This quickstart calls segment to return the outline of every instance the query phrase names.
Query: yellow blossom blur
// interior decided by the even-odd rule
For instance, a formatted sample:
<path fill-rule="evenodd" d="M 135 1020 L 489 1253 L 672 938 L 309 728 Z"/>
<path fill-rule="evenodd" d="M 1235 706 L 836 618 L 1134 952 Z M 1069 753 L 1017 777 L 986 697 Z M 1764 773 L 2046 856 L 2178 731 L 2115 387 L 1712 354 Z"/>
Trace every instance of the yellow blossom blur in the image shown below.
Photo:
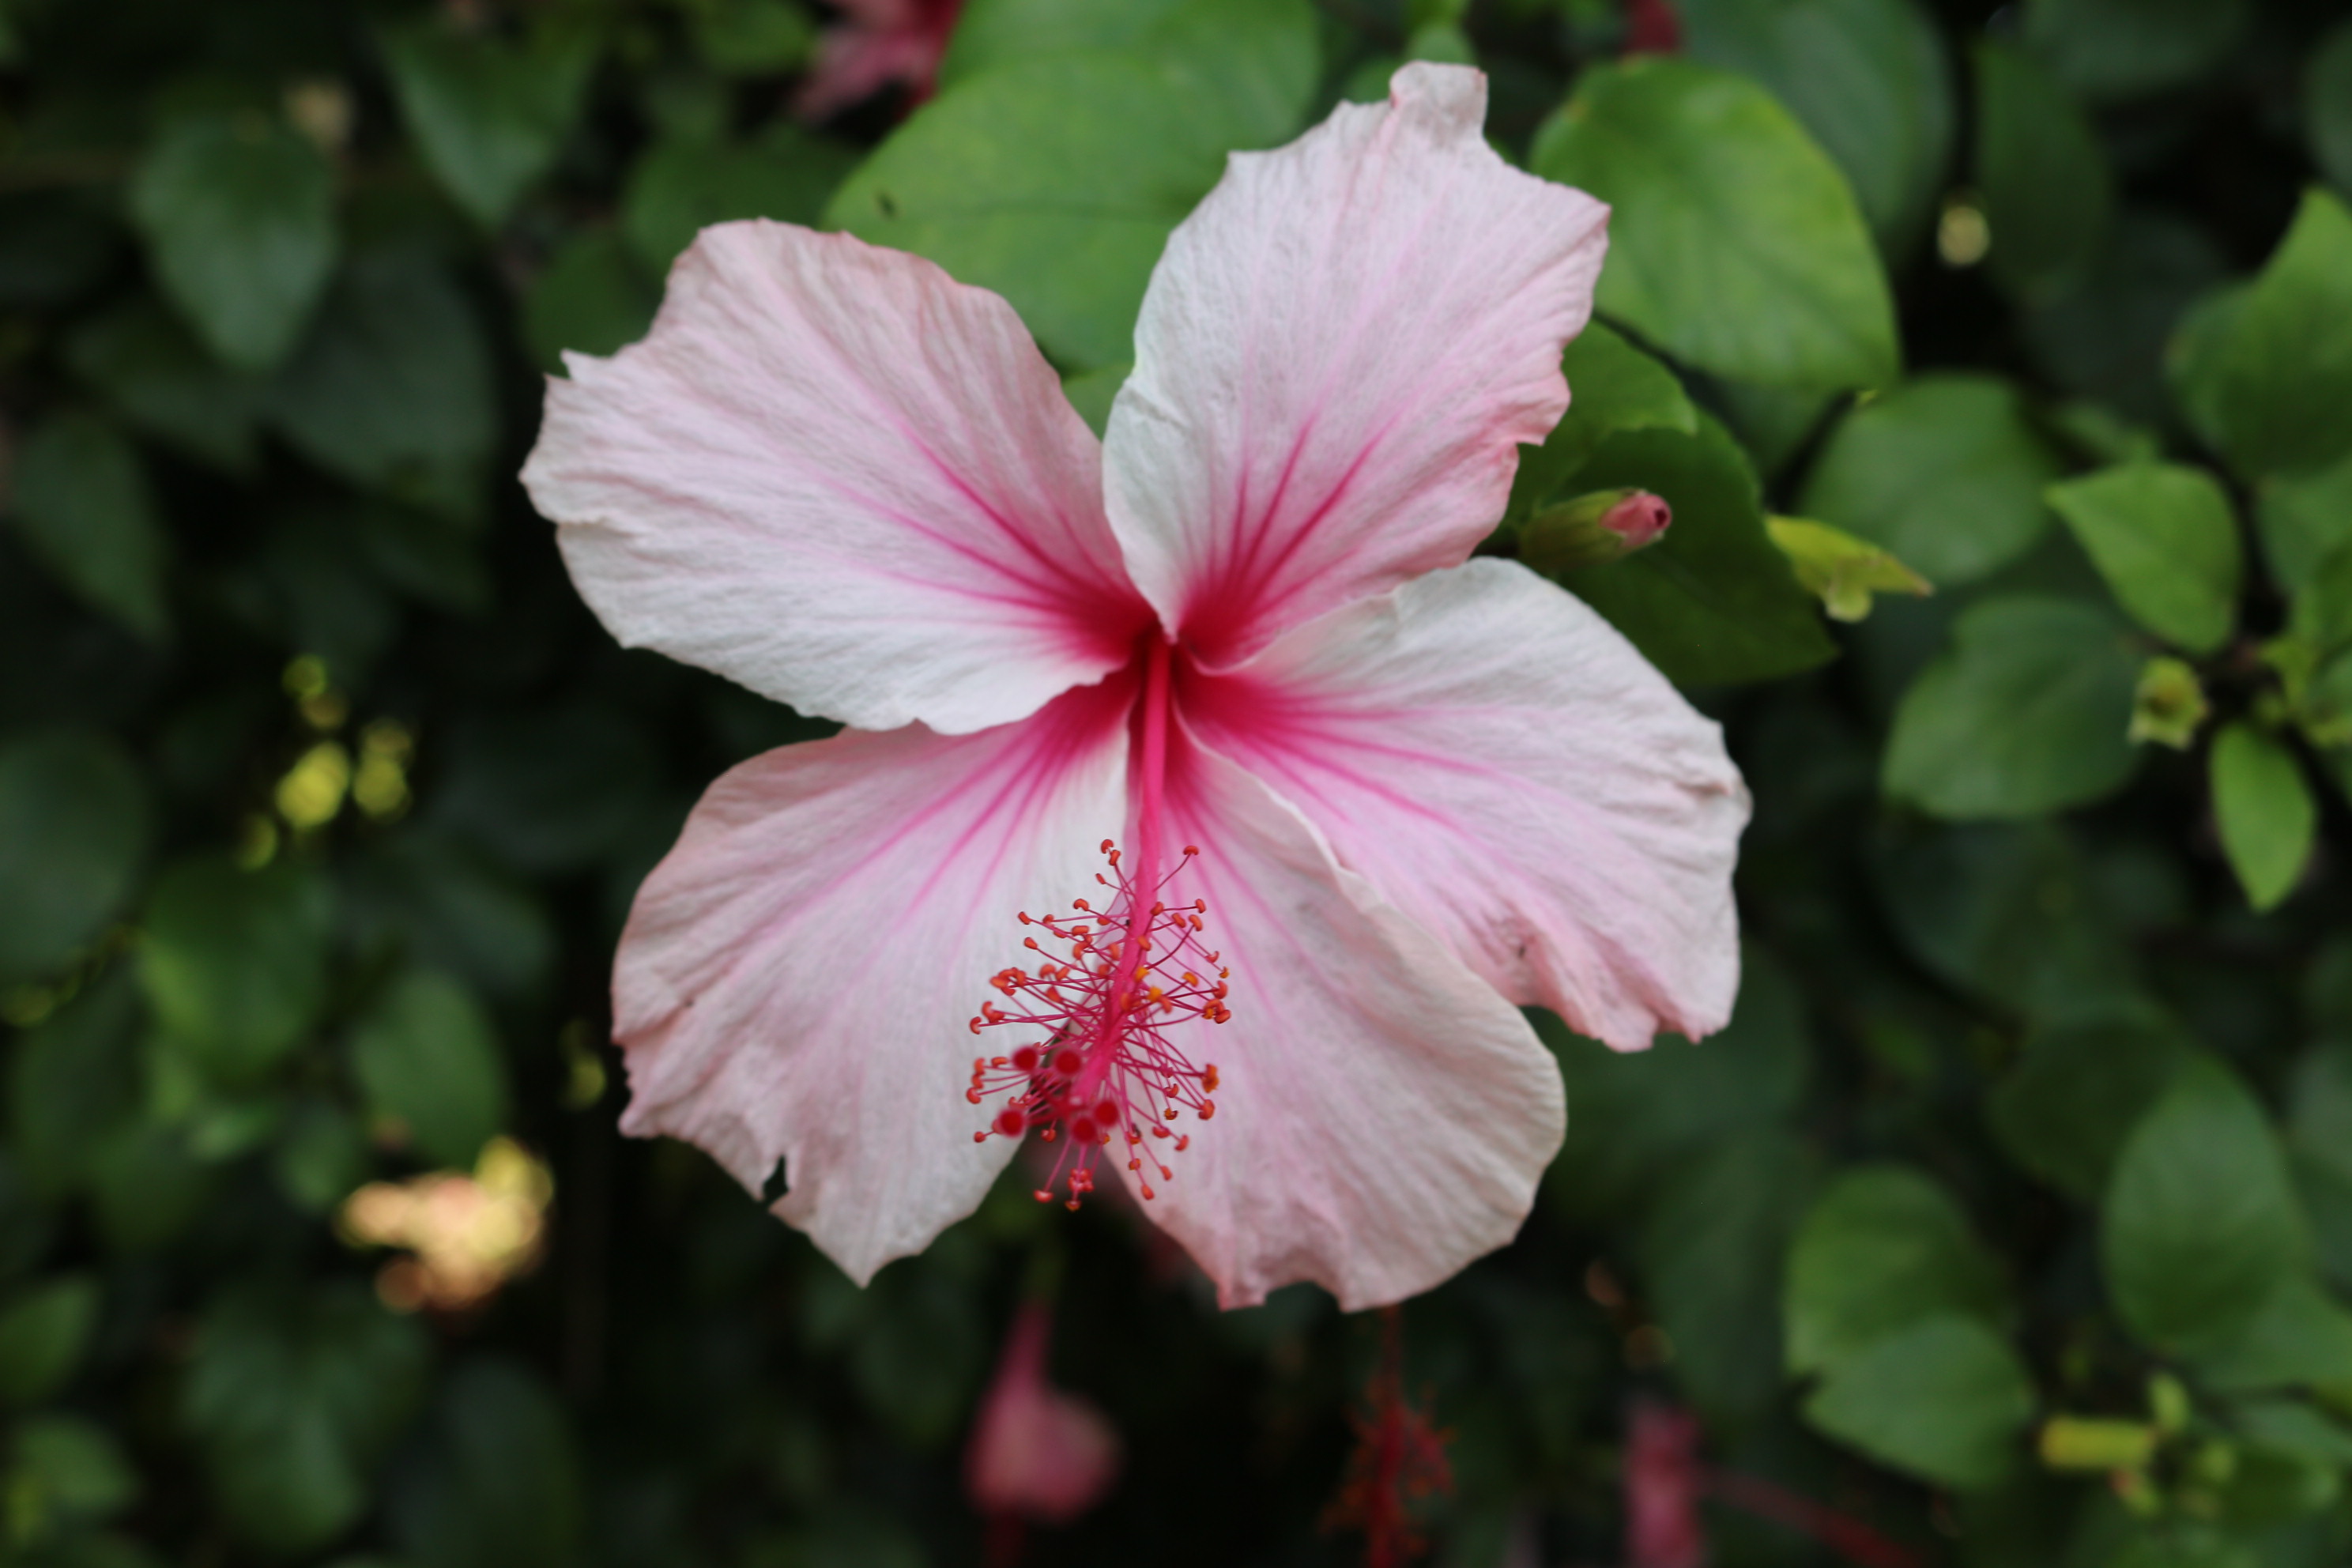
<path fill-rule="evenodd" d="M 425 1307 L 456 1311 L 484 1302 L 509 1280 L 533 1268 L 543 1253 L 546 1213 L 554 1188 L 548 1167 L 514 1141 L 501 1136 L 486 1144 L 473 1173 L 436 1171 L 397 1183 L 372 1183 L 349 1194 L 339 1215 L 340 1230 L 352 1245 L 400 1247 L 409 1254 L 387 1262 L 376 1278 L 379 1296 L 394 1310 L 407 1312 Z"/>

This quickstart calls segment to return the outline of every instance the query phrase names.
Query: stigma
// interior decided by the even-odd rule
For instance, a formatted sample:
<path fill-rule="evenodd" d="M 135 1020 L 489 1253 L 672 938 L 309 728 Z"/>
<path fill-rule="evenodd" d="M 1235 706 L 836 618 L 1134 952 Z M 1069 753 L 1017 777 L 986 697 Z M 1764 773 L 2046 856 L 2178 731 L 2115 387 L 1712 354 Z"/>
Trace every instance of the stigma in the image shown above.
<path fill-rule="evenodd" d="M 1230 970 L 1205 942 L 1207 901 L 1171 901 L 1168 891 L 1201 851 L 1190 845 L 1166 876 L 1129 881 L 1119 849 L 1108 838 L 1099 846 L 1108 866 L 1096 881 L 1108 890 L 1099 910 L 1088 898 L 1074 899 L 1067 911 L 1018 916 L 1034 967 L 1009 966 L 989 981 L 1006 1004 L 986 1003 L 969 1024 L 974 1034 L 1009 1026 L 1034 1037 L 1003 1055 L 974 1057 L 966 1100 L 977 1107 L 1002 1094 L 1005 1100 L 973 1142 L 1035 1133 L 1056 1151 L 1051 1173 L 1034 1196 L 1076 1210 L 1094 1187 L 1099 1163 L 1123 1161 L 1147 1202 L 1176 1174 L 1169 1161 L 1192 1142 L 1185 1122 L 1213 1119 L 1220 1075 L 1213 1062 L 1196 1063 L 1170 1032 L 1198 1020 L 1219 1026 L 1229 1019 Z"/>

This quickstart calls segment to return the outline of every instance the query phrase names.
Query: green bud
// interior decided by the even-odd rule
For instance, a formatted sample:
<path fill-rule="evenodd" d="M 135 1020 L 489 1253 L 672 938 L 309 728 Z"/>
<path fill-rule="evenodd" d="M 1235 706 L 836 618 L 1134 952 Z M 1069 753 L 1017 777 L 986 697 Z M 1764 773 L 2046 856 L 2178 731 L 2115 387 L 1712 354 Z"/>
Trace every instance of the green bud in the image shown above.
<path fill-rule="evenodd" d="M 2181 750 L 2188 749 L 2210 710 L 2195 669 L 2177 658 L 2158 657 L 2149 659 L 2144 667 L 2137 684 L 2127 735 L 2133 744 L 2153 742 Z"/>
<path fill-rule="evenodd" d="M 1532 568 L 1555 576 L 1612 562 L 1655 542 L 1670 526 L 1672 513 L 1664 500 L 1641 489 L 1617 489 L 1588 493 L 1544 509 L 1529 519 L 1518 534 L 1519 558 Z"/>
<path fill-rule="evenodd" d="M 2153 1425 L 2131 1421 L 2060 1415 L 2051 1418 L 2042 1428 L 2037 1447 L 2043 1465 L 2053 1469 L 2080 1471 L 2137 1470 L 2145 1468 L 2154 1458 L 2160 1436 Z"/>
<path fill-rule="evenodd" d="M 1932 585 L 1884 548 L 1812 520 L 1775 516 L 1767 519 L 1768 535 L 1789 561 L 1801 585 L 1819 596 L 1831 618 L 1848 623 L 1861 621 L 1870 613 L 1875 593 L 1892 593 L 1926 596 L 1933 592 Z"/>

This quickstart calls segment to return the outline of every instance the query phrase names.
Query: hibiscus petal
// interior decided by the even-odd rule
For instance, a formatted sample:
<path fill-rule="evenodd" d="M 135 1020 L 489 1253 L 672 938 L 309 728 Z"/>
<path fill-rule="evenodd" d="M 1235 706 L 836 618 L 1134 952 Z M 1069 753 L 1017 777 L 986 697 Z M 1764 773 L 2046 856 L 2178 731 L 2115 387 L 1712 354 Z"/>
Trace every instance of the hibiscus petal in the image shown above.
<path fill-rule="evenodd" d="M 1299 627 L 1238 670 L 1208 678 L 1185 699 L 1205 738 L 1263 779 L 1328 836 L 1339 858 L 1515 1002 L 1548 1005 L 1577 1029 L 1622 1049 L 1643 1047 L 1661 1028 L 1696 1037 L 1724 1024 L 1738 983 L 1738 921 L 1729 882 L 1749 800 L 1715 723 L 1696 713 L 1619 633 L 1579 600 L 1514 563 L 1481 558 Z"/>
<path fill-rule="evenodd" d="M 963 732 L 1028 715 L 1054 695 L 1122 665 L 1149 615 L 1134 594 L 1101 510 L 1098 447 L 1006 302 L 957 283 L 928 260 L 786 225 L 754 220 L 707 228 L 673 269 L 665 305 L 648 338 L 609 359 L 567 355 L 570 380 L 550 380 L 544 425 L 522 479 L 558 537 L 579 591 L 618 638 L 713 670 L 794 707 L 874 731 L 920 721 L 941 732 Z"/>
<path fill-rule="evenodd" d="M 1213 1119 L 1183 1126 L 1192 1139 L 1145 1206 L 1215 1281 L 1224 1307 L 1248 1306 L 1293 1280 L 1318 1281 L 1352 1311 L 1424 1291 L 1515 1237 L 1565 1130 L 1564 1094 L 1557 1065 L 1519 1013 L 1355 874 L 1339 867 L 1309 823 L 1235 763 L 1195 745 L 1171 773 L 1171 826 L 1204 851 L 1176 885 L 1178 896 L 1208 900 L 1208 936 L 1233 972 L 1230 1022 L 1189 1029 L 1181 1045 L 1220 1068 Z"/>
<path fill-rule="evenodd" d="M 1484 142 L 1485 77 L 1465 68 L 1412 64 L 1396 74 L 1387 105 L 1344 105 L 1299 142 L 1270 153 L 1234 155 L 1223 181 L 1172 236 L 1141 308 L 1135 368 L 1112 409 L 1105 468 L 1110 516 L 1137 582 L 1169 625 L 1213 664 L 1243 658 L 1287 626 L 1464 558 L 1503 513 L 1521 443 L 1539 442 L 1568 406 L 1560 352 L 1586 322 L 1605 246 L 1606 207 L 1580 193 L 1511 170 Z"/>
<path fill-rule="evenodd" d="M 768 752 L 724 774 L 695 809 L 678 843 L 641 889 L 615 960 L 614 1017 L 633 1089 L 624 1131 L 691 1140 L 756 1193 L 782 1158 L 790 1188 L 774 1208 L 861 1282 L 889 1259 L 914 1252 L 977 1205 L 1013 1151 L 1009 1140 L 972 1142 L 989 1114 L 963 1099 L 971 1058 L 984 1047 L 968 1030 L 992 974 L 1023 955 L 1016 911 L 1060 904 L 1094 882 L 1100 839 L 1116 830 L 1123 811 L 1127 691 L 1115 682 L 1066 694 L 1030 720 L 967 737 L 942 737 L 916 727 L 885 734 L 853 733 Z"/>

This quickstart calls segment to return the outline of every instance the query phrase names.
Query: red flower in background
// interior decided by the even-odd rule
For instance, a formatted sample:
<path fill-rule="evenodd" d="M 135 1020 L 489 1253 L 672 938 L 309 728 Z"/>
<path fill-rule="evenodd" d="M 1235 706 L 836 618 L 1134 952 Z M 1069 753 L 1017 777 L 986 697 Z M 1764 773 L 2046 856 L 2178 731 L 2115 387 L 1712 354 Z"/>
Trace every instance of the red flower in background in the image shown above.
<path fill-rule="evenodd" d="M 1053 1386 L 1045 1373 L 1053 1316 L 1045 1305 L 1032 1301 L 1018 1309 L 1006 1337 L 995 1376 L 982 1404 L 966 1454 L 966 1491 L 975 1509 L 991 1518 L 1066 1523 L 1093 1507 L 1109 1489 L 1120 1464 L 1120 1443 L 1116 1430 L 1091 1403 Z"/>
<path fill-rule="evenodd" d="M 1678 51 L 1682 44 L 1680 18 L 1671 0 L 1631 0 L 1626 10 L 1626 30 L 1623 49 L 1626 54 L 1671 54 Z"/>
<path fill-rule="evenodd" d="M 893 84 L 904 85 L 918 103 L 929 96 L 964 0 L 837 0 L 843 19 L 821 37 L 814 62 L 794 100 L 794 111 L 809 121 L 825 119 Z"/>
<path fill-rule="evenodd" d="M 1434 1427 L 1427 1415 L 1406 1397 L 1403 1382 L 1402 1309 L 1392 1306 L 1384 1309 L 1382 1357 L 1368 1385 L 1363 1408 L 1349 1415 L 1357 1439 L 1340 1488 L 1323 1518 L 1325 1529 L 1358 1531 L 1365 1536 L 1365 1568 L 1402 1568 L 1427 1547 L 1413 1516 L 1416 1503 L 1452 1490 L 1452 1472 L 1445 1450 L 1452 1433 Z"/>

